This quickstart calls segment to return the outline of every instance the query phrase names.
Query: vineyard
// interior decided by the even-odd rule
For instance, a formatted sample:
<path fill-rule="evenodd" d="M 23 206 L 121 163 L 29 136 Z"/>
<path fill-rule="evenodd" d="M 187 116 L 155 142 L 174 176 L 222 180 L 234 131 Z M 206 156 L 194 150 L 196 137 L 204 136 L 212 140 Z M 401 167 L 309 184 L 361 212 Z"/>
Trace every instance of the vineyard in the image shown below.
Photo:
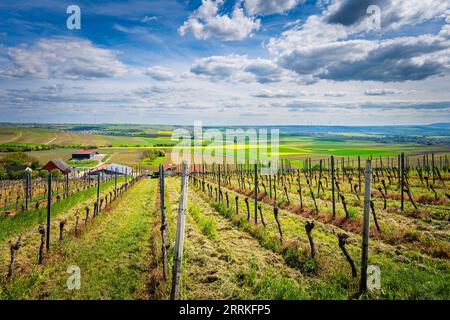
<path fill-rule="evenodd" d="M 130 175 L 89 175 L 87 171 L 46 178 L 2 181 L 1 197 L 4 215 L 0 218 L 1 299 L 349 299 L 449 299 L 449 263 L 450 175 L 447 160 L 436 162 L 433 154 L 413 162 L 403 154 L 395 157 L 368 160 L 339 158 L 306 159 L 301 167 L 293 167 L 286 160 L 272 175 L 264 174 L 260 165 L 218 165 L 195 164 L 176 167 L 174 172 L 167 173 L 161 164 L 158 179 L 150 177 L 141 167 L 136 167 Z M 362 272 L 368 269 L 361 264 L 379 269 L 380 288 L 361 290 Z M 81 271 L 81 286 L 73 291 L 68 289 L 69 268 L 74 266 Z"/>

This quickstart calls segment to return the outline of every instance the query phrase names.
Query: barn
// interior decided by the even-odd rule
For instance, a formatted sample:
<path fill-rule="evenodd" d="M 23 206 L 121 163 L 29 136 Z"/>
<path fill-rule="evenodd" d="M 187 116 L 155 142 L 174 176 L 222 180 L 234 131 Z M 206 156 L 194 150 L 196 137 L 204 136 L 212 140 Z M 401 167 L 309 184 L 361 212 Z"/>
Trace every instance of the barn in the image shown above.
<path fill-rule="evenodd" d="M 98 149 L 86 149 L 72 154 L 72 160 L 88 160 L 93 159 L 94 156 L 98 154 Z"/>
<path fill-rule="evenodd" d="M 63 160 L 59 159 L 55 159 L 50 161 L 40 170 L 46 170 L 50 172 L 51 171 L 56 169 L 60 170 L 63 174 L 67 174 L 72 171 L 71 170 L 71 169 Z"/>

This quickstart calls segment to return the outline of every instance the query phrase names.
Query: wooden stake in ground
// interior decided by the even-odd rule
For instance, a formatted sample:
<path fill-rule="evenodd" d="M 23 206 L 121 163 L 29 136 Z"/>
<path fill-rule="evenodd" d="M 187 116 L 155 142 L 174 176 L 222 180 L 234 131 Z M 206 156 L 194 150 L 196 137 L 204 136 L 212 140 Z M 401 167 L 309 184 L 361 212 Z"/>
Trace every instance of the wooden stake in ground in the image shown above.
<path fill-rule="evenodd" d="M 26 179 L 25 188 L 25 201 L 26 199 L 25 206 L 25 210 L 28 211 L 29 203 L 32 200 L 30 195 L 31 193 L 31 174 L 27 171 L 25 178 Z"/>
<path fill-rule="evenodd" d="M 161 164 L 159 168 L 160 174 L 159 173 L 160 187 L 160 198 L 161 220 L 161 226 L 160 231 L 161 229 L 162 246 L 161 244 L 162 253 L 163 273 L 164 281 L 167 281 L 168 277 L 167 270 L 167 263 L 166 240 L 166 229 L 167 225 L 166 212 L 165 204 L 164 181 L 164 166 Z"/>
<path fill-rule="evenodd" d="M 221 197 L 221 171 L 220 164 L 218 164 L 218 192 L 219 202 L 223 201 L 222 200 Z"/>
<path fill-rule="evenodd" d="M 401 202 L 401 210 L 403 213 L 404 209 L 404 153 L 402 153 L 400 157 L 400 177 L 399 175 L 400 183 Z"/>
<path fill-rule="evenodd" d="M 335 200 L 335 173 L 334 160 L 334 156 L 331 156 L 331 175 L 332 181 L 331 179 L 332 195 L 332 211 L 333 217 L 334 219 L 336 215 Z"/>
<path fill-rule="evenodd" d="M 50 171 L 48 174 L 48 183 L 47 202 L 47 223 L 46 242 L 46 248 L 48 252 L 50 249 L 50 237 L 51 219 L 51 215 L 52 195 L 52 174 Z"/>
<path fill-rule="evenodd" d="M 359 186 L 358 189 L 360 194 L 361 191 L 361 183 L 362 185 L 361 176 L 361 160 L 359 155 L 358 158 L 358 177 Z"/>
<path fill-rule="evenodd" d="M 367 160 L 366 163 L 364 175 L 365 175 L 365 183 L 364 202 L 363 225 L 362 255 L 361 262 L 360 294 L 367 291 L 367 277 L 368 257 L 369 235 L 370 210 L 371 194 L 372 170 L 372 160 Z"/>
<path fill-rule="evenodd" d="M 256 161 L 255 160 L 254 169 L 254 221 L 256 226 L 258 222 L 257 218 L 258 214 L 258 165 Z"/>
<path fill-rule="evenodd" d="M 269 176 L 268 174 L 269 182 L 269 196 L 271 200 L 272 198 L 272 176 L 271 161 L 269 161 Z"/>
<path fill-rule="evenodd" d="M 97 204 L 100 204 L 100 170 L 97 175 Z M 100 212 L 100 205 L 98 205 L 97 208 L 96 212 L 93 214 L 98 215 Z"/>
<path fill-rule="evenodd" d="M 173 274 L 172 282 L 171 299 L 174 300 L 178 300 L 180 295 L 181 273 L 183 253 L 184 241 L 185 223 L 187 202 L 188 192 L 188 165 L 187 161 L 184 161 L 182 166 L 181 179 L 181 196 L 179 205 L 177 227 L 176 239 L 174 255 Z"/>

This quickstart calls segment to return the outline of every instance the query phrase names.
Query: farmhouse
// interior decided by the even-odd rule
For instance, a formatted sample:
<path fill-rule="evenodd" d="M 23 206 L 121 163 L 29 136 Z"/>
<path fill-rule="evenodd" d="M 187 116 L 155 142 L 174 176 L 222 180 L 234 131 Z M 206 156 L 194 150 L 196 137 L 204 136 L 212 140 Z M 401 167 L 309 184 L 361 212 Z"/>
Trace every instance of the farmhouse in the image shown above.
<path fill-rule="evenodd" d="M 93 158 L 97 153 L 98 155 L 98 149 L 86 149 L 73 154 L 72 155 L 72 160 L 88 160 L 93 159 Z"/>

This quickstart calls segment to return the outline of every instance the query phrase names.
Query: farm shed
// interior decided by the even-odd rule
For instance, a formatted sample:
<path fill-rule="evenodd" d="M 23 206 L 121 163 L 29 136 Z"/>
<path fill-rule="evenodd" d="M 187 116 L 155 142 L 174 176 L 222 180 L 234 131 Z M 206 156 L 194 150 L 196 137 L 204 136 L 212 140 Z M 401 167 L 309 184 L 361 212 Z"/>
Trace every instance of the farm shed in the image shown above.
<path fill-rule="evenodd" d="M 91 170 L 88 174 L 91 175 L 95 175 L 99 172 L 101 172 L 106 175 L 115 175 L 116 173 L 119 175 L 125 175 L 125 174 L 129 175 L 133 172 L 132 167 L 127 166 L 118 164 L 101 164 L 103 165 L 98 166 Z"/>
<path fill-rule="evenodd" d="M 86 149 L 72 154 L 72 160 L 89 160 L 93 158 L 97 153 L 98 155 L 98 149 Z"/>
<path fill-rule="evenodd" d="M 71 172 L 71 169 L 63 160 L 59 159 L 55 159 L 50 161 L 44 166 L 43 166 L 41 170 L 46 170 L 50 172 L 51 171 L 55 169 L 56 169 L 60 170 L 63 174 L 67 174 L 67 173 Z"/>

